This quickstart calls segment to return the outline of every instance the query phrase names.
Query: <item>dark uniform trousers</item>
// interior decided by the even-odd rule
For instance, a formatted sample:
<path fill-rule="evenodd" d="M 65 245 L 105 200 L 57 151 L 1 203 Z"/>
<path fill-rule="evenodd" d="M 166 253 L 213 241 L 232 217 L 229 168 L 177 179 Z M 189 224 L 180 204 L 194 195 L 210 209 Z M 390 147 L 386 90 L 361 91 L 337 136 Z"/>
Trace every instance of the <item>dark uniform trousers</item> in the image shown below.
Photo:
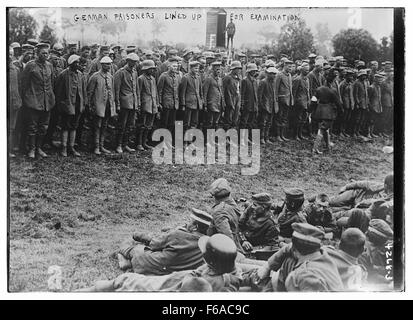
<path fill-rule="evenodd" d="M 205 114 L 205 121 L 204 128 L 207 129 L 217 129 L 221 114 L 220 112 L 215 112 L 208 110 Z"/>
<path fill-rule="evenodd" d="M 29 139 L 29 151 L 37 147 L 41 147 L 42 143 L 43 143 L 43 139 L 47 131 L 48 126 L 50 118 L 50 111 L 38 110 L 31 108 L 27 108 L 27 124 L 28 128 L 27 132 Z M 35 139 L 37 135 L 37 140 Z"/>
<path fill-rule="evenodd" d="M 120 108 L 118 116 L 118 121 L 117 125 L 118 125 L 117 129 L 118 133 L 118 145 L 122 144 L 122 146 L 127 146 L 129 137 L 131 132 L 133 132 L 133 129 L 135 125 L 136 111 L 135 109 Z"/>
<path fill-rule="evenodd" d="M 176 109 L 168 108 L 164 108 L 161 113 L 161 126 L 162 128 L 166 128 L 172 132 L 174 130 L 176 118 Z"/>
<path fill-rule="evenodd" d="M 275 117 L 275 123 L 277 127 L 279 127 L 284 128 L 288 126 L 288 122 L 290 107 L 289 105 L 282 101 L 279 101 L 279 110 Z"/>
<path fill-rule="evenodd" d="M 139 116 L 138 118 L 138 122 L 137 126 L 139 130 L 145 130 L 143 129 L 150 130 L 153 128 L 153 127 L 156 114 L 151 113 L 143 111 Z"/>
<path fill-rule="evenodd" d="M 188 129 L 191 128 L 197 128 L 199 119 L 199 114 L 200 110 L 198 109 L 193 109 L 185 108 L 184 119 L 184 128 Z"/>

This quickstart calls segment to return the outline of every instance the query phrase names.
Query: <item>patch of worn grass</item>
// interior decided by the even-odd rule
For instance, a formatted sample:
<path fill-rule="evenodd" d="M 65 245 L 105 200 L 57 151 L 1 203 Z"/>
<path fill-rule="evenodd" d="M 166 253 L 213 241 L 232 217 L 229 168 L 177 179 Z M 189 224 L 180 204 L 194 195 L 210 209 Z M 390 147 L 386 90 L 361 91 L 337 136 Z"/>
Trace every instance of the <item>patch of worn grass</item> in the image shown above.
<path fill-rule="evenodd" d="M 241 167 L 236 165 L 154 165 L 149 153 L 116 155 L 107 157 L 84 154 L 82 158 L 62 158 L 53 153 L 48 159 L 32 161 L 22 158 L 14 159 L 10 166 L 10 235 L 9 291 L 47 291 L 47 270 L 50 265 L 59 265 L 63 267 L 64 291 L 70 291 L 93 284 L 96 280 L 113 278 L 121 273 L 111 255 L 136 230 L 158 233 L 165 227 L 177 227 L 186 220 L 191 207 L 207 208 L 213 203 L 205 190 L 214 179 L 223 176 L 231 182 L 234 198 L 247 197 L 256 192 L 270 192 L 276 200 L 283 200 L 283 188 L 302 187 L 308 196 L 323 191 L 330 195 L 337 193 L 339 188 L 353 179 L 366 179 L 380 181 L 393 169 L 393 157 L 380 151 L 387 141 L 379 140 L 373 143 L 357 143 L 351 140 L 338 141 L 331 154 L 318 156 L 311 155 L 311 142 L 289 142 L 261 148 L 261 168 L 256 176 L 241 176 L 240 171 Z"/>

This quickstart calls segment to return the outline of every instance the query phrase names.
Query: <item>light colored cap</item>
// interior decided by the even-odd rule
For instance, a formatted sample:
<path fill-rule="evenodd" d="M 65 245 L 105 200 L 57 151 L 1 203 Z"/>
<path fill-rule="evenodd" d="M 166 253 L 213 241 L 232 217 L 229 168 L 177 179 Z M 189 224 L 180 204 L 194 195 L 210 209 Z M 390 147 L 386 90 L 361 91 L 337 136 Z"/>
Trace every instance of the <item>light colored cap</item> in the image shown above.
<path fill-rule="evenodd" d="M 79 60 L 80 58 L 80 56 L 75 54 L 71 55 L 68 59 L 68 65 L 70 65 L 75 62 Z"/>
<path fill-rule="evenodd" d="M 100 63 L 103 64 L 101 63 L 106 64 L 104 63 L 109 64 L 113 62 L 111 58 L 107 56 L 105 56 L 101 58 Z"/>
<path fill-rule="evenodd" d="M 127 60 L 138 61 L 139 61 L 139 56 L 135 53 L 129 53 L 126 57 Z"/>

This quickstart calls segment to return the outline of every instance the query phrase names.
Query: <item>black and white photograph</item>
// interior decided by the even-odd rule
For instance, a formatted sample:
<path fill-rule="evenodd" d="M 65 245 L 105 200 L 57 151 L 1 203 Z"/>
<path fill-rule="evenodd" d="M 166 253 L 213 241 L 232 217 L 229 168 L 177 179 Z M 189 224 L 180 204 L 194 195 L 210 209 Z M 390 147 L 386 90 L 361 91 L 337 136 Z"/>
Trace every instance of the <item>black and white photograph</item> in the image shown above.
<path fill-rule="evenodd" d="M 74 7 L 68 0 L 67 7 L 6 7 L 7 139 L 7 283 L 7 293 L 68 293 L 127 292 L 213 292 L 230 293 L 235 300 L 238 292 L 252 296 L 270 292 L 404 292 L 404 216 L 404 8 L 382 7 L 270 7 L 259 6 L 151 7 L 151 2 L 130 3 L 131 7 Z"/>

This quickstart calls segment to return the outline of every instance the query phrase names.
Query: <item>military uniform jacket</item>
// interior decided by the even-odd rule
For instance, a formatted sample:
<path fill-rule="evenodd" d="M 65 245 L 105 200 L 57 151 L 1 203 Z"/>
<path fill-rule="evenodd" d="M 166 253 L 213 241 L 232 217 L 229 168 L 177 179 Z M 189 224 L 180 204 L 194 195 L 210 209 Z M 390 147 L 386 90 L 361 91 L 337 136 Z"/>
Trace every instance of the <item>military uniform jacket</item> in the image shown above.
<path fill-rule="evenodd" d="M 133 264 L 134 268 L 148 270 L 148 273 L 152 274 L 161 275 L 170 273 L 176 271 L 195 269 L 204 263 L 202 254 L 198 246 L 198 240 L 203 234 L 196 232 L 189 232 L 186 228 L 182 227 L 162 235 L 151 240 L 143 255 L 133 256 Z"/>
<path fill-rule="evenodd" d="M 347 110 L 353 110 L 354 108 L 354 99 L 353 88 L 353 84 L 348 82 L 344 79 L 340 84 L 339 86 L 339 90 L 341 95 L 343 104 L 343 108 Z"/>
<path fill-rule="evenodd" d="M 316 90 L 324 84 L 324 78 L 322 74 L 320 73 L 317 74 L 313 69 L 308 75 L 309 80 L 310 84 L 310 93 L 311 97 L 316 95 L 315 94 Z"/>
<path fill-rule="evenodd" d="M 19 69 L 12 63 L 10 63 L 8 68 L 9 74 L 8 72 L 9 77 L 8 86 L 8 106 L 9 110 L 19 110 L 22 105 L 22 101 L 19 90 L 21 86 L 20 85 L 19 73 L 20 73 Z"/>
<path fill-rule="evenodd" d="M 381 86 L 381 90 L 382 106 L 385 108 L 393 108 L 394 103 L 393 98 L 393 82 L 384 81 Z"/>
<path fill-rule="evenodd" d="M 203 106 L 202 93 L 202 85 L 199 77 L 195 75 L 189 74 L 185 74 L 182 78 L 180 88 L 180 104 L 186 108 L 195 110 L 200 109 L 202 110 Z"/>
<path fill-rule="evenodd" d="M 67 68 L 61 72 L 56 80 L 55 89 L 56 99 L 58 110 L 64 114 L 70 115 L 74 115 L 83 112 L 85 108 L 85 98 L 87 95 L 86 88 L 84 82 L 83 74 L 77 70 L 74 72 Z M 80 102 L 78 106 L 76 106 L 76 101 Z"/>
<path fill-rule="evenodd" d="M 241 98 L 240 95 L 240 80 L 238 77 L 231 75 L 233 74 L 229 74 L 223 78 L 223 83 L 224 97 L 226 108 L 230 108 L 231 109 L 236 110 L 240 103 Z"/>
<path fill-rule="evenodd" d="M 208 111 L 215 112 L 221 112 L 225 109 L 225 104 L 223 94 L 223 88 L 222 79 L 219 77 L 214 78 L 211 74 L 205 80 L 203 83 L 203 91 L 204 103 Z"/>
<path fill-rule="evenodd" d="M 371 242 L 372 241 L 367 240 L 365 246 L 365 250 L 359 258 L 359 263 L 363 265 L 367 269 L 368 275 L 368 281 L 377 284 L 379 280 L 379 282 L 386 282 L 385 277 L 387 272 L 386 267 L 387 266 L 386 259 L 392 258 L 393 252 L 391 252 L 391 257 L 390 255 L 386 256 L 387 249 L 384 247 L 388 244 L 391 244 L 391 240 L 382 246 L 377 246 Z"/>
<path fill-rule="evenodd" d="M 128 109 L 133 110 L 138 110 L 140 106 L 140 93 L 138 83 L 138 76 L 137 72 L 135 68 L 131 68 L 127 65 L 120 69 L 115 73 L 114 78 L 115 103 L 118 108 Z"/>
<path fill-rule="evenodd" d="M 337 268 L 333 261 L 324 248 L 321 248 L 320 251 L 304 256 L 300 257 L 293 269 L 288 275 L 285 282 L 286 291 L 308 291 L 312 292 L 323 291 L 335 292 L 345 290 Z"/>
<path fill-rule="evenodd" d="M 265 79 L 259 82 L 258 89 L 258 104 L 260 112 L 264 111 L 271 114 L 275 114 L 278 113 L 279 108 L 275 98 L 275 81 L 269 81 L 267 77 Z"/>
<path fill-rule="evenodd" d="M 54 73 L 52 64 L 46 60 L 44 64 L 42 64 L 37 60 L 33 60 L 27 63 L 22 73 L 21 83 L 22 85 L 22 98 L 23 104 L 27 107 L 42 111 L 49 111 L 55 106 L 55 97 L 53 89 L 54 81 Z"/>
<path fill-rule="evenodd" d="M 301 75 L 294 78 L 293 83 L 293 89 L 292 89 L 294 100 L 294 106 L 298 108 L 300 108 L 307 109 L 310 103 L 310 83 L 308 77 L 305 77 Z"/>
<path fill-rule="evenodd" d="M 148 76 L 143 74 L 138 77 L 138 83 L 141 101 L 140 100 L 141 110 L 148 113 L 153 114 L 159 113 L 158 112 L 159 99 L 158 95 L 156 81 L 153 76 Z"/>
<path fill-rule="evenodd" d="M 361 81 L 359 79 L 355 81 L 353 91 L 354 95 L 355 107 L 357 109 L 367 109 L 368 107 L 368 93 L 366 83 Z"/>
<path fill-rule="evenodd" d="M 369 107 L 370 111 L 373 111 L 377 113 L 382 113 L 383 111 L 381 93 L 381 87 L 378 85 L 372 84 L 368 89 L 368 95 Z"/>
<path fill-rule="evenodd" d="M 275 94 L 277 103 L 282 103 L 291 106 L 294 104 L 294 100 L 292 92 L 292 76 L 291 74 L 287 74 L 283 71 L 276 75 L 275 82 Z"/>
<path fill-rule="evenodd" d="M 113 78 L 109 72 L 105 74 L 101 71 L 100 71 L 93 74 L 88 81 L 87 90 L 88 103 L 89 103 L 92 114 L 94 114 L 99 117 L 105 117 L 106 106 L 108 102 L 110 105 L 110 116 L 114 116 L 116 113 L 114 97 L 114 93 Z"/>
<path fill-rule="evenodd" d="M 184 73 L 185 74 L 189 72 L 189 61 L 187 61 L 183 59 L 181 62 L 181 64 L 180 71 Z"/>
<path fill-rule="evenodd" d="M 233 239 L 239 251 L 243 252 L 238 236 L 239 230 L 239 217 L 241 213 L 235 201 L 230 197 L 228 197 L 212 207 L 212 211 L 211 214 L 213 219 L 208 229 L 207 234 L 210 236 L 214 234 L 219 233 L 226 235 L 232 239 Z"/>
<path fill-rule="evenodd" d="M 366 283 L 367 279 L 367 271 L 365 267 L 358 262 L 358 259 L 339 249 L 335 249 L 334 247 L 330 246 L 322 247 L 328 254 L 336 265 L 344 287 L 344 290 L 356 291 L 361 289 L 362 286 Z"/>
<path fill-rule="evenodd" d="M 159 100 L 163 108 L 168 109 L 175 109 L 175 110 L 179 109 L 179 79 L 177 74 L 168 71 L 161 74 L 158 81 L 158 88 Z"/>
<path fill-rule="evenodd" d="M 294 212 L 288 210 L 285 205 L 281 208 L 276 208 L 276 212 L 280 212 L 278 218 L 278 222 L 280 231 L 279 235 L 285 238 L 291 238 L 292 236 L 293 231 L 292 226 L 291 228 L 292 223 L 299 222 L 299 223 L 303 222 L 307 222 L 305 216 L 305 215 L 301 210 Z"/>
<path fill-rule="evenodd" d="M 257 80 L 249 76 L 245 77 L 247 78 L 241 80 L 241 111 L 253 112 L 257 113 L 258 111 L 258 85 Z"/>
<path fill-rule="evenodd" d="M 279 232 L 277 228 L 276 223 L 270 212 L 265 213 L 265 215 L 261 217 L 256 217 L 254 210 L 250 205 L 243 213 L 240 218 L 239 222 L 240 236 L 241 240 L 246 240 L 250 242 L 253 246 L 266 245 L 272 245 L 276 244 L 277 237 Z"/>

